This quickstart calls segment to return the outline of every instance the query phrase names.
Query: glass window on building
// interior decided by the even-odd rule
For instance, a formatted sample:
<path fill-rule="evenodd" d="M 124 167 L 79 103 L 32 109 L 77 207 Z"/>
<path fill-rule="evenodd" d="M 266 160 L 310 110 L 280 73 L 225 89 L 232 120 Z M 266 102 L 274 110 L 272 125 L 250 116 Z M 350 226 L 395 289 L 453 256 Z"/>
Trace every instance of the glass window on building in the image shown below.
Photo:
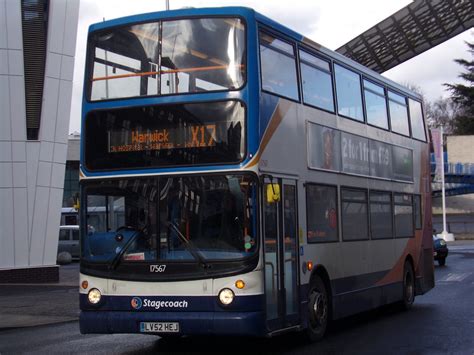
<path fill-rule="evenodd" d="M 79 161 L 66 161 L 65 176 L 63 197 L 63 207 L 73 207 L 79 195 Z"/>

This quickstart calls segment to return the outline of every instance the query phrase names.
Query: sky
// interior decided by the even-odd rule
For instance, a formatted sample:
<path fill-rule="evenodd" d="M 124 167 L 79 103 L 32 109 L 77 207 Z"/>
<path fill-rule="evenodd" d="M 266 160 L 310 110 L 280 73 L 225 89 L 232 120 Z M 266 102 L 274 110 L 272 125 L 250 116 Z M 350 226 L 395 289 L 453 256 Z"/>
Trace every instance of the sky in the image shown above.
<path fill-rule="evenodd" d="M 311 39 L 330 49 L 335 50 L 355 37 L 408 4 L 411 0 L 338 0 L 322 1 L 294 0 L 290 1 L 276 0 L 169 0 L 171 9 L 178 9 L 184 7 L 196 7 L 247 6 Z M 455 58 L 469 58 L 465 41 L 474 41 L 474 30 L 471 29 L 428 51 L 382 74 L 401 84 L 411 83 L 419 87 L 427 100 L 431 102 L 441 97 L 449 96 L 442 83 L 462 82 L 458 77 L 463 68 L 454 62 Z M 80 8 L 77 37 L 70 126 L 69 132 L 80 131 L 80 118 L 87 34 L 89 25 L 94 23 L 130 15 L 165 10 L 166 0 L 80 0 Z"/>

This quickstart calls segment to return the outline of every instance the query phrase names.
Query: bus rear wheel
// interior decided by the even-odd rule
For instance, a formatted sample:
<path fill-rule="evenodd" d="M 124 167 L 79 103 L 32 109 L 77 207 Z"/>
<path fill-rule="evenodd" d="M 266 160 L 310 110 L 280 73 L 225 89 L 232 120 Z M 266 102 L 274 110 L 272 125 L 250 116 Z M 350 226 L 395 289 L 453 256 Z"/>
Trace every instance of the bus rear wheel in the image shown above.
<path fill-rule="evenodd" d="M 307 334 L 308 338 L 311 342 L 315 342 L 321 340 L 325 334 L 328 323 L 329 315 L 329 308 L 328 293 L 325 284 L 319 276 L 316 276 L 311 280 L 308 298 L 308 323 Z"/>
<path fill-rule="evenodd" d="M 403 309 L 407 310 L 411 308 L 414 302 L 415 296 L 415 280 L 413 268 L 411 263 L 407 260 L 405 262 L 403 276 L 403 299 L 401 303 Z"/>

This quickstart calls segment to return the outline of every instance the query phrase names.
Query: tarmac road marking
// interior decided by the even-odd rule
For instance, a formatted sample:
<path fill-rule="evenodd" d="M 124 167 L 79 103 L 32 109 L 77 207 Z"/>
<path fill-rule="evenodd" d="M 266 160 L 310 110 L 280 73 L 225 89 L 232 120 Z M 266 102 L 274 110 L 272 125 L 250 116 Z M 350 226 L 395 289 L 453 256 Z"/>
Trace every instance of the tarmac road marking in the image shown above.
<path fill-rule="evenodd" d="M 441 282 L 461 282 L 472 274 L 471 272 L 466 272 L 468 273 L 450 273 L 445 277 L 439 280 Z"/>

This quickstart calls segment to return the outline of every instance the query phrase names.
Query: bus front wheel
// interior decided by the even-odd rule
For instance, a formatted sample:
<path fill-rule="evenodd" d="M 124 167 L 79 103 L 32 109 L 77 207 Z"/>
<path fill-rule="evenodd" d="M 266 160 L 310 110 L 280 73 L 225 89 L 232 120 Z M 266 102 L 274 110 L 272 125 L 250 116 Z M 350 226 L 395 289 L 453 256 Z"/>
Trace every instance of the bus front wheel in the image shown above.
<path fill-rule="evenodd" d="M 315 342 L 321 340 L 325 333 L 328 324 L 329 314 L 329 308 L 328 293 L 325 284 L 319 276 L 316 276 L 311 280 L 308 298 L 308 323 L 307 336 L 311 342 Z"/>

